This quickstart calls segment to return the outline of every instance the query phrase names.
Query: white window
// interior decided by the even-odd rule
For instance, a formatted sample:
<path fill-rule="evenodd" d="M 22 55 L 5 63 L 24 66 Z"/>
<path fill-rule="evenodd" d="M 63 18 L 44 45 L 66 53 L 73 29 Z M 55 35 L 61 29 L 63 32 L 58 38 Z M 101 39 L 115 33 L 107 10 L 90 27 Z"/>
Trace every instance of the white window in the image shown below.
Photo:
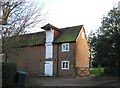
<path fill-rule="evenodd" d="M 62 51 L 64 52 L 65 51 L 69 51 L 69 43 L 65 43 L 63 44 L 62 45 Z"/>
<path fill-rule="evenodd" d="M 61 66 L 62 69 L 69 69 L 69 61 L 62 61 Z"/>
<path fill-rule="evenodd" d="M 85 36 L 83 30 L 82 33 L 82 37 L 84 40 Z"/>

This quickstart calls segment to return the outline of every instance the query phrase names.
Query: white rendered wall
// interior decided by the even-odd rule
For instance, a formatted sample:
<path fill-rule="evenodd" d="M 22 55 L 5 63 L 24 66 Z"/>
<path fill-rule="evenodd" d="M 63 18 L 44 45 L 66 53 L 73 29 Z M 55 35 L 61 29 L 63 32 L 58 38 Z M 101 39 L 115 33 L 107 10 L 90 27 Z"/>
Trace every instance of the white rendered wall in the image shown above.
<path fill-rule="evenodd" d="M 46 45 L 45 43 L 46 49 L 46 56 L 45 54 L 46 58 L 52 58 L 53 56 L 53 48 L 52 43 L 47 43 Z"/>
<path fill-rule="evenodd" d="M 48 58 L 53 58 L 53 47 L 52 43 L 54 39 L 54 30 L 47 30 L 46 33 L 46 42 L 45 46 L 46 46 L 45 56 L 46 60 Z"/>
<path fill-rule="evenodd" d="M 47 31 L 46 32 L 46 43 L 49 43 L 47 42 L 52 43 L 53 42 L 54 36 L 54 30 L 49 30 Z"/>

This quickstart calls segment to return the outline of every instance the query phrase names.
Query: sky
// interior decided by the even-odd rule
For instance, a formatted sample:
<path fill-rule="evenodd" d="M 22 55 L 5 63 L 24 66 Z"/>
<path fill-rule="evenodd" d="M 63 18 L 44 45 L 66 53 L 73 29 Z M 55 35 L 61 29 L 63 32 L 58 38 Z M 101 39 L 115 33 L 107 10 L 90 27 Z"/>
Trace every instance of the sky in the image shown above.
<path fill-rule="evenodd" d="M 41 24 L 32 31 L 32 32 L 39 31 L 41 30 L 39 26 L 42 26 L 48 23 L 49 23 L 59 28 L 69 27 L 71 26 L 84 25 L 86 32 L 88 33 L 92 30 L 97 30 L 101 25 L 102 17 L 106 15 L 107 15 L 107 14 L 112 8 L 117 6 L 118 5 L 118 1 L 120 1 L 120 0 L 34 0 L 39 4 L 44 4 L 44 11 L 46 11 L 48 15 L 48 16 L 47 20 L 43 23 Z"/>

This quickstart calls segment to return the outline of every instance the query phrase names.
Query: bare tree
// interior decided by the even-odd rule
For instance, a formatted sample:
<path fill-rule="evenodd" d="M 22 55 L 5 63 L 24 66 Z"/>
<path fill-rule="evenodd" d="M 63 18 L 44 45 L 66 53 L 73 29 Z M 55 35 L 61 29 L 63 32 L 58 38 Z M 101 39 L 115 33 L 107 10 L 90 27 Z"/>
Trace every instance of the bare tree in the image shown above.
<path fill-rule="evenodd" d="M 7 55 L 9 51 L 13 48 L 13 45 L 15 48 L 15 44 L 19 41 L 19 35 L 22 34 L 26 33 L 29 28 L 33 28 L 36 24 L 38 24 L 42 21 L 46 19 L 44 19 L 45 17 L 43 13 L 42 15 L 42 10 L 43 8 L 36 5 L 36 3 L 32 2 L 30 4 L 30 0 L 29 2 L 17 0 L 7 0 L 6 2 L 2 1 L 1 4 L 2 8 L 1 10 L 2 18 L 1 16 L 2 20 L 1 22 L 0 22 L 2 26 L 2 29 L 0 29 L 2 33 L 2 36 L 1 34 L 3 41 L 3 53 L 4 53 L 6 57 L 5 62 L 7 62 L 7 57 L 8 59 Z M 15 37 L 11 39 L 9 43 L 8 39 L 12 36 L 13 36 Z"/>

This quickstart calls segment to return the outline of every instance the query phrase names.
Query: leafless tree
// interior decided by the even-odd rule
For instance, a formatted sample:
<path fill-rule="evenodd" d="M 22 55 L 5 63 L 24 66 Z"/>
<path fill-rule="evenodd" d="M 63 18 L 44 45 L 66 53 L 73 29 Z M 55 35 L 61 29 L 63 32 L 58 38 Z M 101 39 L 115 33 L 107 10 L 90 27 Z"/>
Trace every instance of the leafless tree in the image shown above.
<path fill-rule="evenodd" d="M 0 30 L 2 32 L 1 34 L 3 42 L 3 53 L 4 53 L 6 57 L 5 62 L 7 62 L 7 57 L 8 59 L 7 55 L 8 53 L 12 48 L 12 46 L 16 46 L 15 45 L 19 40 L 19 35 L 22 34 L 26 33 L 28 29 L 33 28 L 37 23 L 38 25 L 41 21 L 45 20 L 45 14 L 42 14 L 42 12 L 43 8 L 36 5 L 36 3 L 32 2 L 29 1 L 29 2 L 17 0 L 8 0 L 0 2 L 1 8 L 2 6 L 1 12 L 2 16 L 1 14 L 2 21 L 1 19 L 0 23 L 2 26 L 2 28 Z M 12 42 L 8 42 L 8 39 L 12 36 L 13 36 L 15 37 L 11 40 L 10 41 Z"/>

